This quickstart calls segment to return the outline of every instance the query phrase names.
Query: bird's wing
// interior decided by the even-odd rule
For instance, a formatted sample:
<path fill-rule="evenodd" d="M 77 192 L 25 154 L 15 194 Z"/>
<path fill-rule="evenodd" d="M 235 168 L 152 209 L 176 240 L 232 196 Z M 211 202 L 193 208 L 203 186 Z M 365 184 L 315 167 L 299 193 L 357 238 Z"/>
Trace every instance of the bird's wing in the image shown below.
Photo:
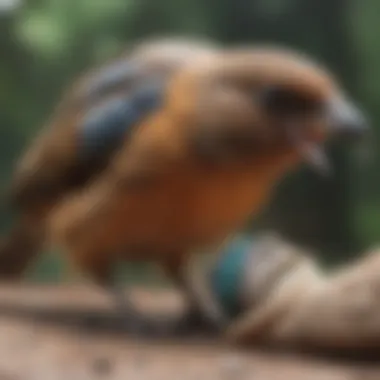
<path fill-rule="evenodd" d="M 66 94 L 47 127 L 30 146 L 16 169 L 11 190 L 15 204 L 34 202 L 61 194 L 67 191 L 84 185 L 107 166 L 110 158 L 116 153 L 123 142 L 125 147 L 126 138 L 142 120 L 159 107 L 166 81 L 159 71 L 150 70 L 130 62 L 127 57 L 115 63 L 107 65 L 90 76 L 72 91 Z"/>
<path fill-rule="evenodd" d="M 188 48 L 186 43 L 176 45 L 170 49 L 162 49 L 162 43 L 158 42 L 152 47 L 141 46 L 136 52 L 130 52 L 82 77 L 71 89 L 66 92 L 48 124 L 46 129 L 42 130 L 20 161 L 16 169 L 11 188 L 12 197 L 15 204 L 45 203 L 45 199 L 56 199 L 57 195 L 85 185 L 107 167 L 112 158 L 128 141 L 128 136 L 155 110 L 159 109 L 162 96 L 166 90 L 166 83 L 185 65 L 201 57 L 212 54 L 212 50 Z"/>

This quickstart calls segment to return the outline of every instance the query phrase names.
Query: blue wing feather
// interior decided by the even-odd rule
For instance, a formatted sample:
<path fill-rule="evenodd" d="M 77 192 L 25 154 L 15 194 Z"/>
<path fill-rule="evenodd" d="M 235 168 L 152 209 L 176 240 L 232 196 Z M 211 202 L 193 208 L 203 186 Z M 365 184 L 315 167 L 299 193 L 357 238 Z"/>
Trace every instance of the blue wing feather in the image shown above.
<path fill-rule="evenodd" d="M 140 87 L 126 95 L 120 95 L 107 100 L 99 105 L 90 109 L 84 116 L 80 128 L 80 151 L 83 158 L 88 159 L 96 155 L 106 154 L 116 148 L 126 135 L 132 131 L 134 126 L 138 123 L 145 117 L 159 107 L 164 90 L 163 85 L 157 82 Z"/>
<path fill-rule="evenodd" d="M 93 77 L 91 79 L 84 89 L 82 95 L 86 101 L 91 102 L 106 92 L 111 91 L 116 87 L 120 86 L 120 84 L 134 79 L 138 73 L 140 68 L 138 66 L 131 63 L 125 60 L 121 60 L 113 63 L 104 68 Z"/>

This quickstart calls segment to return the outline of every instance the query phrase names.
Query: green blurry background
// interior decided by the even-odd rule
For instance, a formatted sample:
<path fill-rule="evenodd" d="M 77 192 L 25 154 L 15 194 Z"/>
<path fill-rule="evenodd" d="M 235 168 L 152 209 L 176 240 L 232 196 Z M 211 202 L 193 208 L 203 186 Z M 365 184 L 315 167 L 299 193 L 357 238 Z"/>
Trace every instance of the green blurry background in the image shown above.
<path fill-rule="evenodd" d="M 306 168 L 292 175 L 281 185 L 275 200 L 258 221 L 248 226 L 250 231 L 260 228 L 274 228 L 283 232 L 287 238 L 317 248 L 327 263 L 339 262 L 377 241 L 380 231 L 380 180 L 375 174 L 380 166 L 380 158 L 376 151 L 377 123 L 380 119 L 380 107 L 376 107 L 380 94 L 380 0 L 105 0 L 0 0 L 0 120 L 0 165 L 1 185 L 5 188 L 15 161 L 25 145 L 49 115 L 64 86 L 87 67 L 113 56 L 136 40 L 149 37 L 174 35 L 201 36 L 227 43 L 273 42 L 286 44 L 305 51 L 326 63 L 334 70 L 347 89 L 364 107 L 371 117 L 375 131 L 372 141 L 373 154 L 370 161 L 362 161 L 359 153 L 340 146 L 330 147 L 330 154 L 334 161 L 335 175 L 327 179 L 320 178 Z M 51 281 L 61 279 L 64 263 L 57 254 L 44 254 L 31 272 L 32 279 Z M 145 281 L 147 274 L 142 267 L 122 272 Z M 0 216 L 1 227 L 5 230 L 11 221 L 12 213 L 5 210 Z"/>

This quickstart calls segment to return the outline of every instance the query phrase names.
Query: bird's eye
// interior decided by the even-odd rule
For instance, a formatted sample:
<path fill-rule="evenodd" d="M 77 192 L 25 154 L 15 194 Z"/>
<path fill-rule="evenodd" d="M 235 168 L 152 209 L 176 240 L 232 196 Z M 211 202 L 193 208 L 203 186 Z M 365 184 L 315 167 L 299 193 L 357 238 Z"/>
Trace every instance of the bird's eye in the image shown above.
<path fill-rule="evenodd" d="M 264 107 L 268 112 L 274 115 L 279 116 L 306 115 L 317 113 L 321 110 L 322 104 L 318 101 L 307 96 L 288 89 L 286 89 L 279 87 L 273 87 L 264 89 L 261 96 L 261 100 Z"/>

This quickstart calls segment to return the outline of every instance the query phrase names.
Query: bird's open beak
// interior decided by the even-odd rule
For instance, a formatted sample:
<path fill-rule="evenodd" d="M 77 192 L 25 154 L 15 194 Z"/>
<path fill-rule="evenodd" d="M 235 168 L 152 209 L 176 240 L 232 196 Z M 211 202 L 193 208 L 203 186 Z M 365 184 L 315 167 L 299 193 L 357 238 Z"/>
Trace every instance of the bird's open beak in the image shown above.
<path fill-rule="evenodd" d="M 327 134 L 333 139 L 341 141 L 347 141 L 355 143 L 360 142 L 369 135 L 370 128 L 366 118 L 360 110 L 352 103 L 344 98 L 336 97 L 331 100 L 326 104 L 325 111 Z M 326 175 L 330 174 L 331 170 L 331 166 L 327 156 L 323 149 L 322 145 L 316 142 L 308 141 L 304 141 L 296 136 L 291 137 L 305 160 L 321 174 Z"/>

